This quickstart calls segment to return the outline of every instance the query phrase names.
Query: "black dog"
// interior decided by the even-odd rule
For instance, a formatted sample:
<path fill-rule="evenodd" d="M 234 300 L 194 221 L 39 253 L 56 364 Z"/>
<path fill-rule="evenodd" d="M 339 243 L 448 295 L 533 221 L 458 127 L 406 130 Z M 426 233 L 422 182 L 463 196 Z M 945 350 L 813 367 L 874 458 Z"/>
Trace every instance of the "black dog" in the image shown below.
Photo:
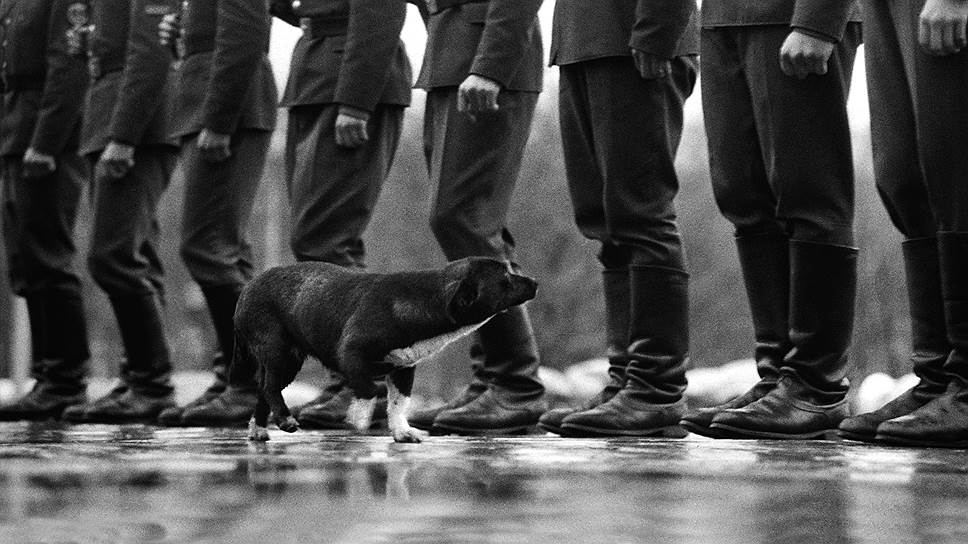
<path fill-rule="evenodd" d="M 361 432 L 369 428 L 376 394 L 375 377 L 388 376 L 388 424 L 396 442 L 420 442 L 420 432 L 410 427 L 406 419 L 416 363 L 438 351 L 451 342 L 474 331 L 494 315 L 535 297 L 536 281 L 512 272 L 508 264 L 490 258 L 470 258 L 452 262 L 440 270 L 382 274 L 363 273 L 324 263 L 303 263 L 270 269 L 253 280 L 242 293 L 235 316 L 236 346 L 233 371 L 253 372 L 260 388 L 260 397 L 250 424 L 249 439 L 268 440 L 267 425 L 271 412 L 280 429 L 293 433 L 298 427 L 280 392 L 293 381 L 307 356 L 317 359 L 326 367 L 344 374 L 354 395 L 346 420 Z"/>

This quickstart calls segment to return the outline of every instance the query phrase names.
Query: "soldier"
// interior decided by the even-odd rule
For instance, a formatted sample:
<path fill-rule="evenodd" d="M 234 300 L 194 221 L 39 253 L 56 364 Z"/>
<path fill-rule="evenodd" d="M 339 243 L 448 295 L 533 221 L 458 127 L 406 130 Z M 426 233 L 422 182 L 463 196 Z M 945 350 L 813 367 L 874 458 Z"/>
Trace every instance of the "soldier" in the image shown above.
<path fill-rule="evenodd" d="M 158 417 L 161 424 L 245 424 L 252 411 L 199 409 L 226 389 L 226 371 L 234 353 L 234 311 L 243 286 L 253 275 L 251 248 L 245 236 L 276 120 L 276 87 L 267 53 L 271 20 L 265 0 L 186 0 L 182 1 L 180 48 L 184 56 L 174 74 L 173 109 L 168 135 L 181 141 L 180 161 L 186 178 L 181 247 L 182 259 L 205 297 L 220 349 L 211 365 L 216 379 L 202 395 L 184 407 L 168 409 Z M 251 397 L 254 385 L 251 379 L 242 384 L 242 396 Z M 171 40 L 165 35 L 162 42 L 171 45 Z"/>
<path fill-rule="evenodd" d="M 487 256 L 512 262 L 514 242 L 505 222 L 519 170 L 543 76 L 541 33 L 536 16 L 541 0 L 428 0 L 428 42 L 417 86 L 427 90 L 424 136 L 425 153 L 431 181 L 438 189 L 431 220 L 432 229 L 446 257 L 451 260 L 471 256 Z M 477 334 L 484 361 L 474 365 L 474 378 L 464 391 L 443 406 L 418 411 L 409 418 L 412 426 L 441 433 L 519 432 L 533 426 L 544 411 L 543 386 L 537 378 L 539 355 L 527 310 L 521 305 L 491 319 Z"/>
<path fill-rule="evenodd" d="M 271 3 L 271 13 L 288 23 L 299 27 L 304 31 L 294 50 L 282 105 L 288 109 L 285 163 L 291 213 L 291 247 L 297 261 L 324 261 L 352 268 L 365 268 L 362 238 L 397 149 L 405 107 L 410 103 L 412 74 L 404 45 L 398 38 L 406 17 L 406 4 L 401 0 L 304 0 L 298 1 L 276 0 Z M 341 377 L 335 376 L 322 395 L 296 413 L 301 425 L 308 428 L 342 428 L 352 395 Z M 248 377 L 237 376 L 239 387 L 232 386 L 226 394 L 204 406 L 193 409 L 191 413 L 220 412 L 250 415 L 255 401 L 254 394 L 244 394 Z M 374 417 L 385 416 L 385 409 L 377 409 Z"/>
<path fill-rule="evenodd" d="M 861 37 L 857 5 L 840 0 L 775 0 L 751 3 L 742 0 L 709 0 L 703 3 L 701 40 L 702 94 L 714 195 L 722 213 L 735 226 L 735 239 L 751 309 L 755 338 L 755 356 L 761 380 L 749 392 L 724 405 L 687 414 L 682 423 L 693 432 L 715 437 L 806 438 L 828 434 L 846 415 L 846 366 L 853 319 L 857 256 L 852 229 L 854 196 L 853 167 L 846 103 L 855 52 Z"/>
<path fill-rule="evenodd" d="M 118 325 L 125 354 L 120 370 L 120 383 L 100 400 L 66 409 L 64 418 L 73 421 L 108 422 L 153 421 L 161 411 L 174 405 L 169 349 L 162 322 L 163 272 L 157 249 L 159 227 L 156 216 L 157 203 L 168 184 L 177 151 L 177 141 L 168 135 L 167 79 L 170 53 L 157 41 L 156 29 L 161 17 L 172 10 L 168 0 L 90 0 L 92 30 L 87 40 L 90 80 L 81 135 L 80 151 L 94 168 L 93 185 L 94 216 L 89 265 L 92 276 L 109 297 Z"/>
<path fill-rule="evenodd" d="M 968 156 L 965 151 L 968 140 L 968 43 L 968 4 L 962 0 L 893 0 L 889 2 L 868 1 L 864 4 L 866 56 L 875 175 L 879 192 L 897 229 L 906 237 L 902 245 L 907 279 L 914 351 L 910 361 L 920 383 L 877 411 L 844 420 L 839 431 L 844 438 L 912 446 L 968 447 L 968 189 Z"/>
<path fill-rule="evenodd" d="M 59 418 L 65 407 L 85 401 L 89 346 L 79 280 L 71 265 L 75 252 L 73 233 L 78 205 L 88 165 L 76 154 L 81 116 L 81 104 L 86 81 L 85 65 L 68 55 L 66 33 L 71 26 L 87 25 L 85 4 L 68 0 L 3 0 L 0 4 L 0 80 L 3 92 L 3 109 L 0 121 L 0 152 L 2 163 L 4 233 L 11 286 L 17 295 L 26 298 L 31 332 L 33 389 L 22 398 L 0 406 L 0 420 Z"/>
<path fill-rule="evenodd" d="M 637 4 L 621 0 L 592 4 L 576 0 L 557 0 L 553 25 L 551 63 L 560 66 L 560 119 L 566 169 L 576 222 L 583 235 L 601 243 L 599 257 L 603 270 L 610 382 L 600 394 L 578 409 L 556 409 L 543 415 L 539 424 L 545 430 L 569 436 L 686 436 L 678 423 L 684 412 L 685 371 L 688 346 L 688 279 L 673 199 L 679 188 L 674 163 L 683 125 L 683 106 L 694 87 L 698 69 L 698 36 L 695 0 L 641 1 Z"/>

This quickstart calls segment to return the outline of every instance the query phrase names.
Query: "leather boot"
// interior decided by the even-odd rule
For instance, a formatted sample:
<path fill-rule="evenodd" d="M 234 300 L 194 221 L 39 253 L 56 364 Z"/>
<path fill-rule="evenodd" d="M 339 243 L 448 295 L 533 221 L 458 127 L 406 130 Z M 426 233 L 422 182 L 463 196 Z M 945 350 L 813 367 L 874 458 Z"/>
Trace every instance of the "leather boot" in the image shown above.
<path fill-rule="evenodd" d="M 535 425 L 541 415 L 547 408 L 543 398 L 544 388 L 537 376 L 540 360 L 534 335 L 526 308 L 522 304 L 494 317 L 479 330 L 479 337 L 484 353 L 483 373 L 490 378 L 484 391 L 471 401 L 459 407 L 442 411 L 436 416 L 432 429 L 438 432 L 469 434 L 495 433 L 499 434 L 520 433 Z"/>
<path fill-rule="evenodd" d="M 234 316 L 238 300 L 242 290 L 242 285 L 230 284 L 226 285 L 204 285 L 200 286 L 208 307 L 217 339 L 220 351 L 213 360 L 212 368 L 215 380 L 201 395 L 184 406 L 170 408 L 159 414 L 158 424 L 170 426 L 181 424 L 181 416 L 186 408 L 200 406 L 212 400 L 224 391 L 227 385 L 226 379 L 227 367 L 232 362 L 234 351 Z"/>
<path fill-rule="evenodd" d="M 710 428 L 713 418 L 724 410 L 743 407 L 761 398 L 774 388 L 783 359 L 793 347 L 789 337 L 789 305 L 790 277 L 789 244 L 788 238 L 780 233 L 746 236 L 737 236 L 735 240 L 749 304 L 754 331 L 754 356 L 760 381 L 744 394 L 721 405 L 689 411 L 680 424 L 689 431 L 701 435 L 714 438 L 728 438 L 730 434 Z"/>
<path fill-rule="evenodd" d="M 932 237 L 906 240 L 902 246 L 905 262 L 908 297 L 911 322 L 913 351 L 911 358 L 914 373 L 921 379 L 917 385 L 877 410 L 845 419 L 840 425 L 838 433 L 842 438 L 870 442 L 875 441 L 878 426 L 885 421 L 909 414 L 945 393 L 950 378 L 944 372 L 942 368 L 951 349 L 947 338 L 941 287 L 937 238 Z"/>
<path fill-rule="evenodd" d="M 324 405 L 330 401 L 346 388 L 345 379 L 333 373 L 325 383 L 321 394 L 303 405 L 290 408 L 292 415 L 298 420 L 303 409 L 309 409 L 313 407 Z"/>
<path fill-rule="evenodd" d="M 607 350 L 609 382 L 605 386 L 602 391 L 578 407 L 560 408 L 551 410 L 542 415 L 537 425 L 543 430 L 564 436 L 572 436 L 560 427 L 562 422 L 569 415 L 591 409 L 611 399 L 625 384 L 625 372 L 628 361 L 627 353 L 630 305 L 629 268 L 605 269 L 602 273 L 606 315 Z"/>
<path fill-rule="evenodd" d="M 794 347 L 784 360 L 777 386 L 762 398 L 744 407 L 726 410 L 714 416 L 710 428 L 728 432 L 738 438 L 765 438 L 788 439 L 818 438 L 830 435 L 847 415 L 846 398 L 848 383 L 845 377 L 848 350 L 852 331 L 856 285 L 856 262 L 857 252 L 856 248 L 798 241 L 790 241 L 791 271 L 790 338 Z"/>
<path fill-rule="evenodd" d="M 630 309 L 628 361 L 624 387 L 608 401 L 592 409 L 567 416 L 562 421 L 562 429 L 569 433 L 580 433 L 585 436 L 659 436 L 681 438 L 687 434 L 679 424 L 686 407 L 683 397 L 686 386 L 685 372 L 687 361 L 688 339 L 688 277 L 685 272 L 665 267 L 632 265 L 630 269 Z"/>
<path fill-rule="evenodd" d="M 30 321 L 32 346 L 32 376 L 35 380 L 35 385 L 29 393 L 17 400 L 0 406 L 0 421 L 27 420 L 43 420 L 60 417 L 65 408 L 85 402 L 87 366 L 90 354 L 83 306 L 79 293 L 73 290 L 60 290 L 38 293 L 28 297 L 28 313 Z"/>
<path fill-rule="evenodd" d="M 329 386 L 337 388 L 334 394 L 330 397 L 328 401 L 318 404 L 304 406 L 300 411 L 297 419 L 301 427 L 305 429 L 345 429 L 352 430 L 353 427 L 346 422 L 347 411 L 354 396 L 352 390 L 346 386 L 345 381 L 341 378 Z M 377 395 L 371 422 L 371 428 L 378 427 L 386 423 L 387 415 L 387 390 L 385 382 L 377 382 Z"/>
<path fill-rule="evenodd" d="M 938 237 L 943 304 L 947 336 L 951 348 L 942 370 L 951 380 L 945 393 L 907 415 L 885 421 L 878 426 L 876 440 L 892 444 L 934 447 L 968 447 L 968 232 L 941 232 Z"/>
<path fill-rule="evenodd" d="M 158 298 L 154 294 L 142 295 L 132 295 L 114 296 L 110 298 L 118 323 L 127 362 L 126 389 L 119 394 L 102 398 L 84 408 L 84 420 L 89 422 L 110 423 L 135 423 L 154 422 L 160 412 L 175 405 L 173 387 L 170 380 L 171 370 L 170 354 L 162 322 L 162 314 Z"/>

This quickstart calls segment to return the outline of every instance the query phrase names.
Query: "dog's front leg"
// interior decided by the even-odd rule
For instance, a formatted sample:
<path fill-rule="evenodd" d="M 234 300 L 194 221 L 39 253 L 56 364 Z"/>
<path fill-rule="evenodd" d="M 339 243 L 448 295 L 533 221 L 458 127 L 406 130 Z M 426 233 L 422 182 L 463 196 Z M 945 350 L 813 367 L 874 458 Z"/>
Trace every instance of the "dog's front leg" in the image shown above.
<path fill-rule="evenodd" d="M 407 418 L 410 405 L 410 397 L 412 389 L 415 371 L 415 366 L 394 368 L 387 378 L 388 402 L 387 406 L 388 418 L 388 426 L 396 443 L 420 443 L 426 434 L 409 426 Z"/>

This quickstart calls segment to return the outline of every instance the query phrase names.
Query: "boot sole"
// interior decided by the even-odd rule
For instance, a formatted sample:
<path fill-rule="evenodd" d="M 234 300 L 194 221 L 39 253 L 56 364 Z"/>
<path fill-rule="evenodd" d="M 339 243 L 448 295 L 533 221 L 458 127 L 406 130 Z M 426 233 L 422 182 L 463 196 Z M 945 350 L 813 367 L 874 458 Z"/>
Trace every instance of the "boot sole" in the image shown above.
<path fill-rule="evenodd" d="M 952 449 L 961 449 L 968 448 L 968 440 L 949 442 L 909 439 L 888 435 L 878 434 L 875 438 L 879 443 L 898 446 L 917 447 L 943 448 Z"/>
<path fill-rule="evenodd" d="M 732 434 L 721 429 L 714 429 L 684 420 L 682 420 L 679 425 L 681 426 L 691 433 L 709 438 L 718 439 L 727 439 L 732 438 Z"/>
<path fill-rule="evenodd" d="M 429 433 L 436 436 L 451 434 L 470 436 L 503 435 L 520 435 L 529 434 L 530 430 L 535 428 L 535 425 L 529 425 L 509 427 L 493 429 L 478 429 L 454 427 L 439 425 L 435 424 Z"/>
<path fill-rule="evenodd" d="M 877 436 L 873 434 L 863 434 L 842 430 L 838 430 L 837 433 L 840 438 L 847 440 L 868 443 L 879 443 Z"/>
<path fill-rule="evenodd" d="M 582 437 L 581 435 L 570 431 L 560 426 L 555 426 L 544 424 L 539 422 L 537 425 L 538 429 L 545 431 L 549 433 L 556 434 L 564 438 L 578 438 Z"/>
<path fill-rule="evenodd" d="M 710 427 L 711 429 L 724 431 L 731 434 L 731 438 L 742 439 L 768 439 L 791 440 L 825 439 L 832 440 L 839 438 L 837 434 L 838 429 L 831 429 L 801 433 L 780 433 L 764 431 L 757 431 L 739 428 L 717 423 L 713 423 Z"/>
<path fill-rule="evenodd" d="M 680 425 L 675 425 L 644 430 L 622 430 L 604 429 L 572 424 L 563 424 L 562 429 L 574 437 L 602 438 L 619 436 L 626 437 L 681 438 L 685 438 L 689 433 Z"/>

